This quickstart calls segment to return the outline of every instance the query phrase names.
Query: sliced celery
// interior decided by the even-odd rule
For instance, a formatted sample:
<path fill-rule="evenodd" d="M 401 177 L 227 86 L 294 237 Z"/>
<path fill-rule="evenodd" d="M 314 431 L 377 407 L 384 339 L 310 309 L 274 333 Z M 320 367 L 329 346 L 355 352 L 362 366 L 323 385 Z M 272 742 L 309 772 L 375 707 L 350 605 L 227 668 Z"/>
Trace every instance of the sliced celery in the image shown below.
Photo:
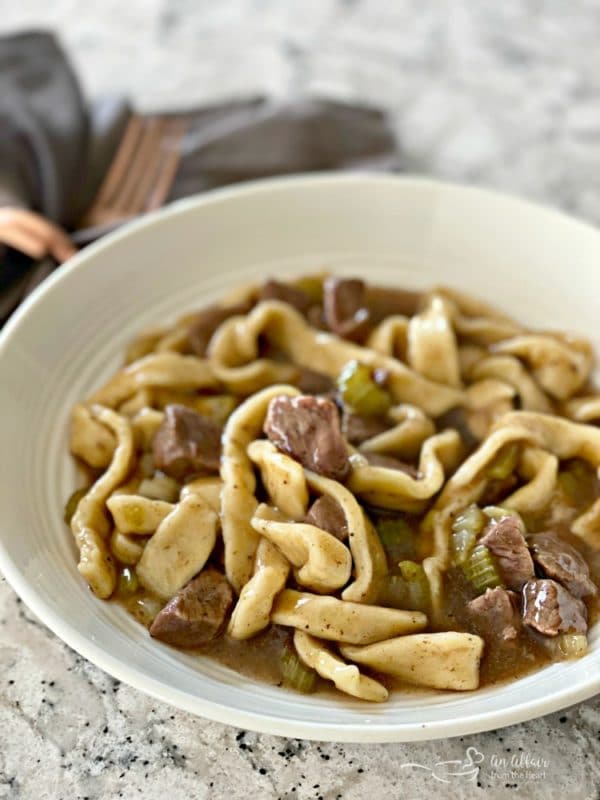
<path fill-rule="evenodd" d="M 415 539 L 413 531 L 405 520 L 401 517 L 383 517 L 376 524 L 376 529 L 387 556 L 390 563 L 395 564 L 403 558 L 413 557 L 415 553 Z"/>
<path fill-rule="evenodd" d="M 502 586 L 502 582 L 492 556 L 488 548 L 484 545 L 479 544 L 473 549 L 463 566 L 463 570 L 467 578 L 477 592 L 482 593 L 488 588 L 493 588 Z"/>
<path fill-rule="evenodd" d="M 511 443 L 501 448 L 489 465 L 487 469 L 488 477 L 495 480 L 504 480 L 510 476 L 515 470 L 519 455 L 519 445 L 515 443 Z"/>
<path fill-rule="evenodd" d="M 118 578 L 118 593 L 122 595 L 135 594 L 139 586 L 138 578 L 134 570 L 129 567 L 123 567 Z"/>
<path fill-rule="evenodd" d="M 373 378 L 370 367 L 355 360 L 347 363 L 342 370 L 337 379 L 337 385 L 344 403 L 352 408 L 359 414 L 367 416 L 385 415 L 391 405 L 391 395 L 378 385 Z"/>
<path fill-rule="evenodd" d="M 315 688 L 317 675 L 316 672 L 305 665 L 292 647 L 286 647 L 282 655 L 280 665 L 282 677 L 285 684 L 291 688 L 304 693 L 311 693 Z"/>

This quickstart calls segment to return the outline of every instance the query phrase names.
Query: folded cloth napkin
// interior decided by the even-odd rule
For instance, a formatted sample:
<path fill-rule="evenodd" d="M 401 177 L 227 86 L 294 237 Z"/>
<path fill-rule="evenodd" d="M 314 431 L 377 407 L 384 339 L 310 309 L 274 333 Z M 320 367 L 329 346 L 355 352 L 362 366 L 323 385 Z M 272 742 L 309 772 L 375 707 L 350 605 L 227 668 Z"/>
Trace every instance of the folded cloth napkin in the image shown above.
<path fill-rule="evenodd" d="M 109 97 L 87 104 L 73 69 L 55 38 L 50 33 L 35 31 L 0 38 L 0 209 L 27 209 L 68 230 L 77 244 L 83 245 L 124 222 L 175 199 L 231 183 L 260 177 L 312 171 L 361 168 L 394 170 L 399 167 L 396 143 L 384 114 L 374 109 L 317 99 L 299 99 L 283 102 L 260 97 L 234 101 L 180 113 L 137 114 L 123 97 Z M 0 322 L 57 265 L 50 257 L 36 263 L 7 245 L 0 226 Z"/>

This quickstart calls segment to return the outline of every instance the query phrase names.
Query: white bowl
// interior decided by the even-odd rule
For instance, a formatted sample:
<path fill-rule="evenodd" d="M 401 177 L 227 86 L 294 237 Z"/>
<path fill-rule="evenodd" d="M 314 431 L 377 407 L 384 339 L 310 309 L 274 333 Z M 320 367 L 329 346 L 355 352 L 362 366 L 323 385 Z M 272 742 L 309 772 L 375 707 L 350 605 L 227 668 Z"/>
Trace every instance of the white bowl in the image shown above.
<path fill-rule="evenodd" d="M 11 319 L 0 337 L 0 509 L 0 567 L 15 590 L 48 627 L 74 649 L 117 678 L 185 710 L 242 727 L 288 736 L 341 741 L 394 741 L 445 737 L 495 728 L 538 716 L 592 696 L 600 690 L 600 645 L 597 629 L 591 635 L 591 652 L 581 660 L 556 664 L 508 685 L 475 692 L 419 696 L 395 694 L 388 703 L 375 707 L 342 697 L 304 696 L 252 681 L 208 659 L 182 654 L 157 642 L 118 606 L 95 599 L 77 573 L 74 543 L 62 520 L 63 503 L 73 487 L 74 470 L 65 445 L 70 406 L 104 381 L 118 366 L 125 343 L 140 329 L 207 303 L 241 282 L 326 267 L 384 283 L 424 288 L 441 282 L 476 293 L 533 326 L 576 330 L 600 345 L 597 304 L 600 287 L 600 234 L 594 229 L 555 212 L 491 192 L 411 178 L 351 175 L 325 175 L 258 182 L 184 201 L 133 224 L 83 251 L 44 283 Z"/>

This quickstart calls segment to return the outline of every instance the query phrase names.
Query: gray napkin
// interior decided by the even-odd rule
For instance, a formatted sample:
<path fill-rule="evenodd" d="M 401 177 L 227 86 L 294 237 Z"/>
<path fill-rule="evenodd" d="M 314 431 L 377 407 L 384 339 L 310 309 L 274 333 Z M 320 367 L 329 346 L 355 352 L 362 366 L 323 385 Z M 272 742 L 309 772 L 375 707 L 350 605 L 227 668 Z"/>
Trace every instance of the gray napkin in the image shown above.
<path fill-rule="evenodd" d="M 92 204 L 114 157 L 133 112 L 126 100 L 117 96 L 86 103 L 72 67 L 55 38 L 50 33 L 35 31 L 0 38 L 0 205 L 15 205 L 35 210 L 72 232 L 77 243 L 86 243 L 104 232 L 104 228 L 82 229 L 82 220 Z M 377 110 L 318 99 L 299 99 L 281 103 L 264 98 L 252 98 L 194 110 L 181 111 L 187 130 L 181 141 L 178 168 L 165 200 L 169 201 L 220 186 L 260 177 L 303 172 L 342 169 L 398 169 L 397 146 L 384 115 Z M 0 321 L 54 268 L 51 262 L 34 265 L 21 254 L 0 246 Z M 161 117 L 172 119 L 173 113 Z"/>

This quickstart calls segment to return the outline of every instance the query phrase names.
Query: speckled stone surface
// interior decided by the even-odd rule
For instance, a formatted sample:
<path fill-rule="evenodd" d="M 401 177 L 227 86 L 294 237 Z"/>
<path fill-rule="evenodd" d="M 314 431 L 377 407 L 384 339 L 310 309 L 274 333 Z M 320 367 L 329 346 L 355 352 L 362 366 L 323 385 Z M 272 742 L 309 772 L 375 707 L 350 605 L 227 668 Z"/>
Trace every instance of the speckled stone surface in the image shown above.
<path fill-rule="evenodd" d="M 600 3 L 596 0 L 516 0 L 465 2 L 404 0 L 100 0 L 23 0 L 1 4 L 0 31 L 50 24 L 60 32 L 90 93 L 107 93 L 119 86 L 147 110 L 266 91 L 278 96 L 308 92 L 373 103 L 388 109 L 403 145 L 407 170 L 498 187 L 547 202 L 600 223 Z M 146 800 L 258 799 L 407 800 L 429 796 L 449 798 L 554 798 L 584 800 L 600 797 L 600 697 L 539 720 L 490 733 L 417 745 L 323 745 L 248 733 L 199 719 L 158 703 L 113 680 L 66 647 L 32 617 L 0 579 L 0 798 L 66 800 L 142 797 Z M 475 781 L 448 778 L 448 760 L 465 760 L 468 747 L 479 768 Z"/>

